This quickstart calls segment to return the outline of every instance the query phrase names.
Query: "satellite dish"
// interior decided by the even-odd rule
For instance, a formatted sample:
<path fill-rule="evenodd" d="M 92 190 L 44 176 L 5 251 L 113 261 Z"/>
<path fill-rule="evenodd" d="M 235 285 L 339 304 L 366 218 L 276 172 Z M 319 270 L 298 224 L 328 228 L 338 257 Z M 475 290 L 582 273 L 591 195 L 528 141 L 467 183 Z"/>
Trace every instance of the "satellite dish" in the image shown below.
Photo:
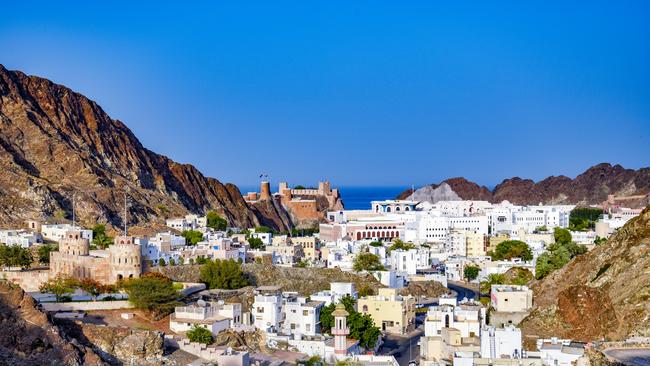
<path fill-rule="evenodd" d="M 201 307 L 205 307 L 206 306 L 206 302 L 203 300 L 201 299 L 197 301 L 197 305 Z"/>

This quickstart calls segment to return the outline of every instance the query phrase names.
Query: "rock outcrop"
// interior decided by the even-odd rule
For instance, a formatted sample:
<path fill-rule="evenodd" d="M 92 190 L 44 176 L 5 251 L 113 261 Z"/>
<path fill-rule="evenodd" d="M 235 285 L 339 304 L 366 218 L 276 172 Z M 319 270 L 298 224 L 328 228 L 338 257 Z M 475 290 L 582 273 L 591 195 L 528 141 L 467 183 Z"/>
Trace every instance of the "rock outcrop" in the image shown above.
<path fill-rule="evenodd" d="M 638 196 L 625 202 L 627 207 L 643 207 L 649 203 L 647 196 L 650 192 L 650 168 L 642 168 L 638 170 L 626 169 L 621 166 L 602 163 L 588 169 L 574 179 L 564 176 L 552 176 L 538 182 L 528 179 L 516 177 L 504 180 L 492 190 L 469 181 L 464 178 L 454 178 L 448 179 L 438 184 L 432 184 L 413 191 L 408 189 L 397 197 L 401 199 L 411 198 L 420 201 L 427 201 L 433 203 L 442 200 L 483 200 L 497 203 L 507 200 L 514 204 L 523 205 L 543 203 L 550 204 L 573 204 L 582 205 L 599 204 L 606 200 L 611 195 L 623 197 Z"/>
<path fill-rule="evenodd" d="M 280 230 L 288 229 L 291 224 L 279 213 L 273 210 L 252 209 L 244 200 L 237 187 L 205 176 L 192 165 L 178 163 L 145 148 L 125 124 L 108 116 L 97 103 L 74 91 L 45 79 L 9 70 L 0 65 L 0 180 L 0 224 L 16 224 L 27 218 L 42 219 L 56 215 L 71 215 L 72 195 L 76 196 L 76 218 L 87 224 L 106 222 L 117 226 L 122 224 L 123 196 L 125 191 L 129 198 L 129 225 L 162 221 L 165 217 L 185 214 L 189 212 L 202 213 L 212 209 L 218 211 L 233 225 L 248 227 L 264 224 Z"/>
<path fill-rule="evenodd" d="M 57 326 L 52 323 L 46 314 L 39 310 L 34 299 L 17 286 L 5 281 L 0 281 L 0 365 L 71 365 L 105 365 L 101 358 L 89 348 L 82 345 L 75 339 L 70 337 Z"/>
<path fill-rule="evenodd" d="M 114 327 L 85 323 L 69 320 L 58 321 L 66 332 L 88 348 L 92 348 L 105 360 L 114 365 L 132 365 L 153 366 L 162 365 L 165 361 L 163 356 L 164 346 L 164 334 L 159 331 L 155 331 L 122 327 Z"/>
<path fill-rule="evenodd" d="M 650 207 L 647 207 L 641 215 L 631 220 L 605 243 L 598 246 L 590 252 L 575 258 L 561 269 L 553 273 L 541 281 L 534 281 L 532 286 L 534 293 L 534 307 L 531 313 L 520 325 L 527 339 L 554 336 L 585 341 L 591 341 L 604 339 L 621 340 L 633 336 L 650 337 Z"/>

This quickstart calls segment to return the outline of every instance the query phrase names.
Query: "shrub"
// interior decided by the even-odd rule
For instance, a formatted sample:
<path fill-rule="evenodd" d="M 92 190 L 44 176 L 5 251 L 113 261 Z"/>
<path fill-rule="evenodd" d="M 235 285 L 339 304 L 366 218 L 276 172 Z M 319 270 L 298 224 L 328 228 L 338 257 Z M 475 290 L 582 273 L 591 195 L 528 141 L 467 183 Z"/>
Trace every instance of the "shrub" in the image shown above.
<path fill-rule="evenodd" d="M 249 285 L 248 279 L 241 269 L 241 264 L 231 259 L 225 260 L 216 259 L 213 261 L 208 260 L 200 269 L 200 279 L 209 289 L 238 289 Z"/>
<path fill-rule="evenodd" d="M 212 344 L 214 340 L 211 331 L 205 328 L 198 326 L 194 325 L 191 330 L 187 332 L 187 336 L 190 341 L 195 342 L 202 343 L 208 345 Z"/>

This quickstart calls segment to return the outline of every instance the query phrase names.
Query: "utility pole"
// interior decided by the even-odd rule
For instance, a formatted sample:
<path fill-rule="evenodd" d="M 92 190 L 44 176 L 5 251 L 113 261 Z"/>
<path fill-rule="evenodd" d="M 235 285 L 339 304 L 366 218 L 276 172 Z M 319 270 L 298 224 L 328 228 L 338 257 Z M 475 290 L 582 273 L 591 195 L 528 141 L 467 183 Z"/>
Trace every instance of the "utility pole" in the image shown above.
<path fill-rule="evenodd" d="M 72 212 L 73 230 L 74 230 L 76 225 L 75 210 L 75 193 L 73 190 L 72 197 Z"/>
<path fill-rule="evenodd" d="M 124 235 L 126 238 L 127 234 L 127 195 L 125 190 L 124 195 Z"/>

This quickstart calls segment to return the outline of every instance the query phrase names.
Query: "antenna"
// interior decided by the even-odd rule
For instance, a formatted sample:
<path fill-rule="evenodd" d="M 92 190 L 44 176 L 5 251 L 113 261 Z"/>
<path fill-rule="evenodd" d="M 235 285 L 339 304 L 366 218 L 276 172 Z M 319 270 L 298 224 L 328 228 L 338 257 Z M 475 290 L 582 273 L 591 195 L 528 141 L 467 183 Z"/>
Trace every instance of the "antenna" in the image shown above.
<path fill-rule="evenodd" d="M 124 195 L 124 235 L 126 238 L 127 234 L 127 195 L 125 190 Z"/>
<path fill-rule="evenodd" d="M 72 219 L 73 223 L 72 228 L 74 230 L 76 225 L 75 210 L 75 193 L 73 190 L 72 197 Z"/>

